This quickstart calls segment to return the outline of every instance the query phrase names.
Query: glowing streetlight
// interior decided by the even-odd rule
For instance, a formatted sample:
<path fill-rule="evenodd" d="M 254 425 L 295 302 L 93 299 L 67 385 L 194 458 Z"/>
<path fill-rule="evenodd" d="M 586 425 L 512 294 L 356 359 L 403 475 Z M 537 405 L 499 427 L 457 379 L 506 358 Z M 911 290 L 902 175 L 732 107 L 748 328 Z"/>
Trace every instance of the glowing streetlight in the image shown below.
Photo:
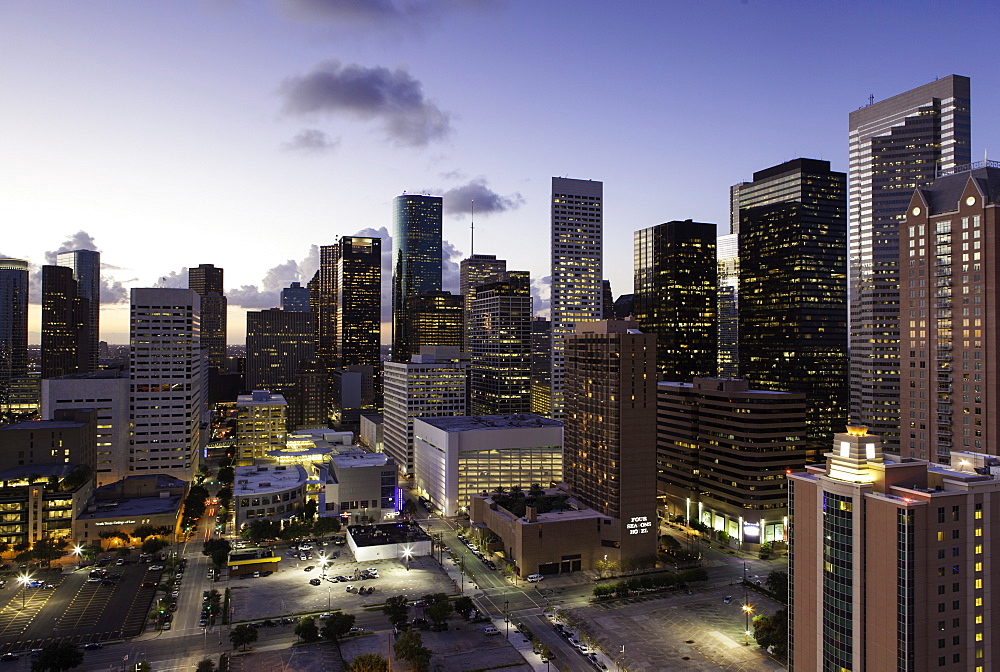
<path fill-rule="evenodd" d="M 26 605 L 26 589 L 28 585 L 32 578 L 30 574 L 22 574 L 18 576 L 18 581 L 21 585 L 22 595 L 22 611 Z"/>
<path fill-rule="evenodd" d="M 410 559 L 412 555 L 412 547 L 406 546 L 403 551 L 406 564 L 406 570 L 409 571 L 409 567 Z"/>
<path fill-rule="evenodd" d="M 326 573 L 325 575 L 327 565 L 329 561 L 328 557 L 324 554 L 319 555 L 319 559 L 321 566 L 321 577 L 325 579 Z"/>
<path fill-rule="evenodd" d="M 78 565 L 78 569 L 80 563 L 83 550 L 83 547 L 78 544 L 72 548 L 72 553 L 76 558 Z"/>
<path fill-rule="evenodd" d="M 745 618 L 746 622 L 745 627 L 745 645 L 749 647 L 749 640 L 751 632 L 749 622 L 750 624 L 750 616 L 754 608 L 748 603 L 743 605 L 743 610 L 745 614 Z"/>

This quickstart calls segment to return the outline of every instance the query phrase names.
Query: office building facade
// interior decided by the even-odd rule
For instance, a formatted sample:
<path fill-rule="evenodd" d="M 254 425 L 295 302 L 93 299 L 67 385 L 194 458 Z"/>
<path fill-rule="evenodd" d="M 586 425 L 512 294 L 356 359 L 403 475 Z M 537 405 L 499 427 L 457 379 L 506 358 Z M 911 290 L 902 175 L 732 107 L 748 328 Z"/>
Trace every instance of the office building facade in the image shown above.
<path fill-rule="evenodd" d="M 551 416 L 558 419 L 563 416 L 565 365 L 565 339 L 573 334 L 577 323 L 602 320 L 603 268 L 603 182 L 553 177 L 551 203 L 551 283 L 550 306 L 552 349 L 551 382 Z"/>
<path fill-rule="evenodd" d="M 394 198 L 393 246 L 392 255 L 392 361 L 405 362 L 413 352 L 406 329 L 406 299 L 425 292 L 436 292 L 442 290 L 442 213 L 443 201 L 442 197 L 404 194 Z"/>
<path fill-rule="evenodd" d="M 854 426 L 836 435 L 824 465 L 809 466 L 804 473 L 790 474 L 789 635 L 789 669 L 793 671 L 924 672 L 935 670 L 986 672 L 995 668 L 1000 632 L 993 615 L 992 585 L 999 573 L 993 560 L 1000 545 L 994 521 L 1000 514 L 1000 463 L 992 456 L 955 451 L 948 466 L 883 454 L 880 438 Z"/>
<path fill-rule="evenodd" d="M 189 269 L 189 287 L 199 295 L 201 308 L 201 339 L 207 353 L 209 365 L 225 371 L 227 354 L 227 314 L 228 304 L 224 292 L 224 270 L 211 264 L 202 264 L 197 267 Z"/>
<path fill-rule="evenodd" d="M 937 176 L 971 161 L 970 86 L 968 77 L 952 75 L 852 112 L 849 121 L 850 163 L 849 179 L 850 275 L 850 331 L 851 419 L 880 435 L 888 447 L 897 447 L 899 434 L 899 228 L 913 189 L 931 183 Z"/>
<path fill-rule="evenodd" d="M 1000 286 L 1000 271 L 997 267 L 998 209 L 1000 202 L 1000 162 L 985 162 L 938 179 L 913 193 L 900 234 L 900 376 L 901 398 L 900 454 L 915 458 L 948 463 L 951 450 L 996 453 L 1000 426 L 1000 392 L 998 388 L 998 320 L 995 306 Z"/>
<path fill-rule="evenodd" d="M 83 372 L 96 371 L 98 363 L 100 323 L 101 287 L 101 256 L 99 251 L 81 249 L 72 251 L 61 252 L 56 255 L 56 265 L 72 268 L 73 277 L 77 284 L 78 296 L 88 302 L 88 330 L 89 344 L 87 348 L 88 354 L 88 366 Z"/>
<path fill-rule="evenodd" d="M 547 417 L 551 417 L 551 377 L 552 355 L 551 321 L 542 317 L 533 317 L 531 321 L 531 413 Z"/>
<path fill-rule="evenodd" d="M 238 396 L 236 404 L 237 418 L 236 441 L 236 457 L 242 465 L 253 464 L 253 460 L 267 458 L 270 452 L 285 448 L 287 433 L 287 402 L 283 396 L 264 390 L 254 390 L 249 394 L 242 394 Z"/>
<path fill-rule="evenodd" d="M 846 175 L 830 170 L 830 162 L 800 158 L 760 171 L 740 190 L 739 277 L 739 372 L 756 388 L 807 394 L 807 447 L 812 458 L 819 459 L 835 433 L 846 424 L 848 413 L 847 255 Z"/>
<path fill-rule="evenodd" d="M 461 348 L 463 340 L 464 297 L 446 291 L 431 291 L 408 297 L 405 301 L 404 326 L 407 336 L 405 345 L 406 351 L 399 354 L 410 357 L 421 352 L 423 347 L 434 347 L 441 346 Z"/>
<path fill-rule="evenodd" d="M 282 289 L 281 296 L 281 309 L 287 311 L 308 312 L 310 309 L 310 293 L 308 287 L 302 287 L 299 282 L 293 282 L 287 287 Z"/>
<path fill-rule="evenodd" d="M 460 293 L 464 298 L 464 307 L 463 332 L 464 336 L 463 349 L 468 349 L 472 302 L 475 298 L 475 289 L 506 270 L 506 260 L 499 259 L 494 255 L 474 254 L 460 262 Z"/>
<path fill-rule="evenodd" d="M 658 371 L 663 380 L 688 381 L 696 377 L 715 376 L 717 367 L 717 313 L 718 275 L 716 267 L 716 225 L 685 220 L 665 223 L 634 232 L 634 316 L 643 331 L 657 335 Z"/>
<path fill-rule="evenodd" d="M 472 311 L 468 334 L 468 350 L 472 356 L 471 381 L 471 415 L 506 415 L 531 412 L 532 304 L 529 273 L 525 271 L 509 271 L 495 277 L 493 281 L 476 287 L 474 298 L 469 305 Z"/>
<path fill-rule="evenodd" d="M 46 265 L 42 269 L 41 378 L 48 378 L 88 372 L 91 361 L 89 349 L 92 344 L 89 335 L 90 319 L 89 300 L 79 296 L 72 269 L 67 267 Z"/>
<path fill-rule="evenodd" d="M 135 473 L 156 472 L 189 481 L 197 468 L 200 450 L 204 443 L 201 426 L 204 420 L 207 379 L 207 360 L 200 338 L 200 297 L 194 290 L 167 288 L 139 288 L 131 290 L 130 323 L 130 420 L 132 427 L 130 442 L 129 471 Z"/>
<path fill-rule="evenodd" d="M 28 367 L 27 349 L 28 345 L 28 262 L 20 259 L 4 258 L 0 260 L 0 412 L 8 412 L 16 401 L 16 387 L 27 377 Z"/>
<path fill-rule="evenodd" d="M 737 378 L 739 374 L 739 253 L 738 234 L 730 234 L 718 236 L 716 246 L 718 276 L 717 319 L 717 368 L 719 378 Z"/>
<path fill-rule="evenodd" d="M 260 311 L 247 311 L 246 370 L 246 386 L 251 389 L 264 389 L 283 395 L 291 392 L 296 382 L 296 373 L 305 361 L 312 359 L 315 355 L 316 329 L 316 314 L 311 312 L 285 311 L 276 308 Z"/>

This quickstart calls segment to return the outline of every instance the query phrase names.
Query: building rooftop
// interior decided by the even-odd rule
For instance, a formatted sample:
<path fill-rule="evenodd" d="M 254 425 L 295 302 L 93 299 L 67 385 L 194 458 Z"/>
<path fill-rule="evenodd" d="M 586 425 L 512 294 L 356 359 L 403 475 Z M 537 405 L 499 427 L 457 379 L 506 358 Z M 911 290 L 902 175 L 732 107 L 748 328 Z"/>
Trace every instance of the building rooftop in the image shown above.
<path fill-rule="evenodd" d="M 418 418 L 423 422 L 444 431 L 451 432 L 500 429 L 546 427 L 563 427 L 563 422 L 533 414 L 517 414 L 515 415 L 458 416 L 423 417 Z"/>
<path fill-rule="evenodd" d="M 417 525 L 401 522 L 376 525 L 352 525 L 347 527 L 347 532 L 352 538 L 357 546 L 365 547 L 412 542 L 427 541 L 431 538 Z"/>
<path fill-rule="evenodd" d="M 18 481 L 32 475 L 38 476 L 44 478 L 52 476 L 62 479 L 69 475 L 78 465 L 66 463 L 49 463 L 47 464 L 38 464 L 20 465 L 0 471 L 0 482 L 14 481 Z"/>
<path fill-rule="evenodd" d="M 142 480 L 150 480 L 155 479 L 156 483 L 155 488 L 162 489 L 187 488 L 187 482 L 170 475 L 162 474 L 131 474 L 121 481 L 106 484 L 95 489 L 95 493 L 114 492 L 122 487 L 124 481 L 135 482 Z"/>
<path fill-rule="evenodd" d="M 286 490 L 300 484 L 305 484 L 308 479 L 305 468 L 300 465 L 271 465 L 263 466 L 235 467 L 234 490 L 234 495 L 245 494 L 263 494 L 273 491 Z"/>
<path fill-rule="evenodd" d="M 368 467 L 374 467 L 385 466 L 390 459 L 388 455 L 384 453 L 353 452 L 351 453 L 330 455 L 330 460 L 335 463 L 338 469 L 345 468 Z"/>
<path fill-rule="evenodd" d="M 40 431 L 61 429 L 78 428 L 86 426 L 85 422 L 58 420 L 35 420 L 29 421 L 19 422 L 0 427 L 0 431 L 15 430 L 36 430 Z"/>
<path fill-rule="evenodd" d="M 237 406 L 243 405 L 264 406 L 268 405 L 279 406 L 286 406 L 287 402 L 283 396 L 279 394 L 274 394 L 268 391 L 262 390 L 255 390 L 250 394 L 242 394 L 237 396 Z"/>
<path fill-rule="evenodd" d="M 179 511 L 182 499 L 180 495 L 166 497 L 160 496 L 143 497 L 98 501 L 88 506 L 88 510 L 78 515 L 78 520 L 97 521 L 95 525 L 130 524 L 144 517 L 162 514 L 173 514 Z"/>

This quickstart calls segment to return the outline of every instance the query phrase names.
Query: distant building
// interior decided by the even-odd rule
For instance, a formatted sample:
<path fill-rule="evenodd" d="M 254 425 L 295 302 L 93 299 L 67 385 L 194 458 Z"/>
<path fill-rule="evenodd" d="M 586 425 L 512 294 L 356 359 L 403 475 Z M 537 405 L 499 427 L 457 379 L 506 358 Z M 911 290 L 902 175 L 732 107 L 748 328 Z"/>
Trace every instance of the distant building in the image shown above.
<path fill-rule="evenodd" d="M 505 415 L 530 412 L 531 408 L 532 302 L 529 273 L 525 271 L 508 271 L 493 277 L 490 281 L 475 288 L 473 301 L 467 303 L 473 312 L 467 331 L 467 347 L 472 357 L 471 378 L 471 413 L 475 415 Z"/>
<path fill-rule="evenodd" d="M 382 414 L 367 413 L 360 415 L 360 422 L 359 443 L 365 447 L 376 452 L 383 452 L 384 447 L 383 442 L 383 418 Z"/>
<path fill-rule="evenodd" d="M 386 559 L 398 559 L 408 563 L 412 558 L 431 555 L 433 543 L 430 537 L 419 525 L 403 522 L 374 525 L 352 525 L 347 528 L 347 540 L 348 546 L 355 560 L 360 563 Z"/>
<path fill-rule="evenodd" d="M 738 234 L 718 235 L 716 251 L 718 278 L 718 287 L 717 310 L 718 314 L 717 351 L 717 359 L 718 377 L 723 378 L 739 378 L 739 269 Z"/>
<path fill-rule="evenodd" d="M 308 287 L 302 287 L 299 282 L 292 282 L 289 287 L 282 289 L 281 296 L 281 309 L 286 311 L 303 312 L 309 312 L 310 308 L 310 293 Z"/>
<path fill-rule="evenodd" d="M 27 376 L 28 368 L 27 352 L 28 312 L 28 262 L 20 259 L 0 258 L 0 412 L 10 411 L 12 406 L 12 386 Z"/>
<path fill-rule="evenodd" d="M 497 259 L 496 255 L 473 254 L 460 262 L 460 294 L 464 297 L 463 329 L 464 339 L 462 345 L 464 350 L 469 351 L 469 341 L 472 316 L 472 302 L 475 298 L 475 289 L 495 276 L 506 271 L 506 260 Z"/>
<path fill-rule="evenodd" d="M 634 317 L 634 294 L 621 294 L 615 301 L 613 308 L 613 319 L 620 320 L 630 319 Z"/>
<path fill-rule="evenodd" d="M 998 573 L 992 556 L 1000 541 L 994 520 L 1000 515 L 1000 464 L 993 456 L 955 451 L 948 466 L 883 453 L 880 438 L 861 427 L 848 427 L 846 432 L 836 434 L 824 463 L 790 475 L 790 505 L 789 604 L 789 670 L 908 670 L 916 672 L 935 670 L 984 671 L 994 669 L 1000 634 L 992 616 L 992 587 Z"/>
<path fill-rule="evenodd" d="M 291 394 L 296 384 L 296 375 L 315 354 L 316 340 L 316 315 L 311 312 L 298 312 L 269 309 L 268 310 L 247 312 L 246 367 L 246 386 L 251 389 L 266 389 L 279 394 Z"/>
<path fill-rule="evenodd" d="M 266 456 L 268 452 L 285 446 L 287 431 L 287 403 L 283 396 L 263 390 L 255 390 L 250 394 L 240 394 L 236 403 L 237 415 L 236 446 L 236 459 L 246 463 Z"/>
<path fill-rule="evenodd" d="M 239 466 L 235 468 L 233 503 L 235 515 L 235 526 L 238 531 L 247 523 L 259 519 L 278 521 L 290 519 L 296 515 L 296 509 L 301 509 L 305 503 L 308 477 L 305 468 L 300 465 L 264 465 L 259 466 Z"/>
<path fill-rule="evenodd" d="M 99 251 L 81 249 L 72 251 L 61 252 L 56 255 L 56 265 L 71 268 L 76 285 L 77 296 L 86 301 L 86 309 L 88 316 L 88 328 L 86 332 L 89 341 L 85 350 L 88 356 L 88 365 L 80 372 L 89 372 L 97 370 L 98 364 L 100 329 L 101 282 L 101 256 Z"/>
<path fill-rule="evenodd" d="M 318 480 L 321 486 L 319 497 L 319 515 L 340 516 L 347 523 L 357 524 L 378 523 L 395 517 L 402 505 L 402 496 L 397 486 L 398 470 L 392 458 L 385 453 L 354 452 L 331 455 L 328 459 L 317 464 Z"/>
<path fill-rule="evenodd" d="M 43 379 L 91 371 L 90 340 L 90 319 L 89 300 L 79 296 L 72 269 L 67 267 L 46 265 L 42 268 L 41 375 Z"/>
<path fill-rule="evenodd" d="M 93 409 L 80 410 L 67 409 L 53 411 L 53 419 L 21 422 L 0 426 L 0 470 L 21 466 L 52 464 L 71 464 L 85 466 L 93 475 L 96 464 L 96 441 L 98 412 Z"/>
<path fill-rule="evenodd" d="M 562 422 L 539 416 L 523 414 L 462 417 L 431 417 L 414 419 L 414 467 L 417 490 L 447 517 L 455 516 L 469 508 L 471 495 L 491 491 L 498 487 L 509 489 L 516 486 L 526 491 L 534 484 L 548 487 L 563 480 L 562 455 Z"/>
<path fill-rule="evenodd" d="M 552 413 L 551 398 L 552 347 L 551 322 L 543 317 L 533 317 L 531 321 L 531 361 L 530 365 L 531 387 L 531 412 L 535 414 L 550 417 Z"/>
<path fill-rule="evenodd" d="M 209 365 L 224 370 L 226 366 L 227 322 L 227 299 L 224 294 L 223 269 L 217 268 L 212 264 L 202 264 L 189 270 L 189 288 L 199 294 L 201 310 L 201 338 L 208 355 Z"/>
<path fill-rule="evenodd" d="M 420 355 L 414 355 L 411 362 L 386 362 L 384 372 L 385 393 L 384 420 L 384 449 L 395 461 L 400 471 L 408 475 L 413 475 L 413 418 L 439 416 L 467 416 L 468 402 L 468 372 L 471 357 L 454 347 L 427 347 Z"/>
<path fill-rule="evenodd" d="M 695 377 L 716 375 L 717 365 L 717 311 L 718 277 L 716 265 L 716 225 L 685 220 L 668 222 L 634 232 L 634 317 L 643 332 L 657 335 L 657 368 L 661 379 L 687 381 Z"/>
<path fill-rule="evenodd" d="M 552 340 L 551 391 L 550 400 L 552 418 L 562 418 L 564 409 L 565 339 L 573 333 L 577 323 L 601 320 L 603 315 L 603 182 L 553 177 L 551 192 L 551 334 Z"/>
<path fill-rule="evenodd" d="M 438 196 L 426 196 L 414 194 L 404 194 L 394 198 L 394 216 L 392 240 L 392 315 L 393 327 L 392 360 L 398 362 L 408 362 L 411 354 L 420 350 L 413 347 L 407 332 L 407 298 L 426 292 L 439 292 L 442 288 L 442 215 L 443 199 Z"/>
<path fill-rule="evenodd" d="M 788 492 L 785 474 L 790 470 L 801 470 L 805 464 L 806 395 L 751 389 L 747 380 L 696 378 L 692 383 L 658 382 L 657 443 L 658 490 L 667 500 L 667 513 L 698 521 L 712 530 L 722 530 L 739 544 L 755 544 L 786 540 Z"/>
<path fill-rule="evenodd" d="M 430 291 L 405 298 L 405 311 L 404 322 L 407 335 L 408 358 L 421 352 L 422 347 L 451 347 L 460 348 L 463 341 L 463 328 L 464 298 L 447 291 Z"/>

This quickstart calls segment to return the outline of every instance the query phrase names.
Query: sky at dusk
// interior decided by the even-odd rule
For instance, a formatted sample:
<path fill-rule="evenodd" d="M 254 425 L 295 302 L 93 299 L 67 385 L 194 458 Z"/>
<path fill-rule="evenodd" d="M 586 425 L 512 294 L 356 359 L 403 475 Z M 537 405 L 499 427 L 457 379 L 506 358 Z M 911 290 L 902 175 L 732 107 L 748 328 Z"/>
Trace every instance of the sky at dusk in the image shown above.
<path fill-rule="evenodd" d="M 500 0 L 134 0 L 74 2 L 6 0 L 0 3 L 0 256 L 23 258 L 40 268 L 60 249 L 100 249 L 105 267 L 101 338 L 114 344 L 128 341 L 128 288 L 186 285 L 186 268 L 208 262 L 224 268 L 230 307 L 230 343 L 243 342 L 246 311 L 277 306 L 277 290 L 294 280 L 307 282 L 318 264 L 316 247 L 359 233 L 389 236 L 393 197 L 407 191 L 445 196 L 446 288 L 458 292 L 458 261 L 470 253 L 469 202 L 476 200 L 475 251 L 507 259 L 510 270 L 529 270 L 540 291 L 549 273 L 549 195 L 552 175 L 604 181 L 604 266 L 615 296 L 632 290 L 632 232 L 675 218 L 727 224 L 729 186 L 762 169 L 798 157 L 825 159 L 846 173 L 848 112 L 952 73 L 971 77 L 973 158 L 1000 158 L 1000 72 L 995 41 L 1000 2 L 715 0 L 690 1 Z M 38 344 L 39 306 L 32 306 L 29 341 Z M 40 276 L 32 275 L 32 304 L 40 303 Z"/>

